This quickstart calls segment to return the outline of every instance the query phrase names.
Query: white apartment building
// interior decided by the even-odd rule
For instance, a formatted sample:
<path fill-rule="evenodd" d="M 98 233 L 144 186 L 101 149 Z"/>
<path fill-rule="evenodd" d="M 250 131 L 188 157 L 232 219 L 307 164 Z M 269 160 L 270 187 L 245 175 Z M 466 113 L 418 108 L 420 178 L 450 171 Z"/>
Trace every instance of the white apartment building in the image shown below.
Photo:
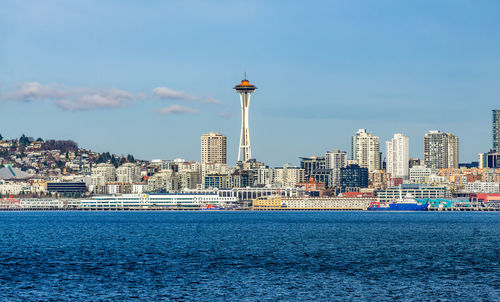
<path fill-rule="evenodd" d="M 141 178 L 141 169 L 136 164 L 132 163 L 126 163 L 116 169 L 117 182 L 122 183 L 135 183 L 140 182 Z"/>
<path fill-rule="evenodd" d="M 293 167 L 289 165 L 284 165 L 286 166 L 275 168 L 274 171 L 274 177 L 273 182 L 274 184 L 283 188 L 295 188 L 297 183 L 305 183 L 305 170 L 297 167 Z"/>
<path fill-rule="evenodd" d="M 101 163 L 96 165 L 96 166 L 92 168 L 91 177 L 93 186 L 103 186 L 107 183 L 110 182 L 114 182 L 116 178 L 116 171 L 115 167 L 111 164 L 105 163 Z"/>
<path fill-rule="evenodd" d="M 367 132 L 366 129 L 359 129 L 356 133 L 351 139 L 352 159 L 357 161 L 360 167 L 367 168 L 370 173 L 380 169 L 381 165 L 381 160 L 379 144 L 379 137 Z"/>
<path fill-rule="evenodd" d="M 157 173 L 156 173 L 148 179 L 148 191 L 152 192 L 162 190 L 169 192 L 178 190 L 179 186 L 179 182 L 178 178 L 172 170 L 163 170 Z"/>
<path fill-rule="evenodd" d="M 392 178 L 399 178 L 408 179 L 409 173 L 409 138 L 400 133 L 396 133 L 391 140 L 386 142 L 386 150 L 387 168 L 387 172 L 390 173 Z"/>
<path fill-rule="evenodd" d="M 264 167 L 260 167 L 257 171 L 257 184 L 260 185 L 268 186 L 272 186 L 274 178 L 274 169 L 272 168 Z"/>

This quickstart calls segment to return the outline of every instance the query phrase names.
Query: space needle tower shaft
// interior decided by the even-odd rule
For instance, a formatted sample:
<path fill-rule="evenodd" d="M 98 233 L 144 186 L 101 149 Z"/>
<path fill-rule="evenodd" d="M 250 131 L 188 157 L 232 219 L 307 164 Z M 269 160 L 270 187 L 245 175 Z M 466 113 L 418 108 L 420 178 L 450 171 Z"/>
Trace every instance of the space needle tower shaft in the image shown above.
<path fill-rule="evenodd" d="M 257 88 L 253 85 L 247 80 L 245 74 L 245 79 L 240 82 L 242 83 L 233 87 L 240 96 L 242 120 L 239 146 L 238 155 L 238 161 L 242 161 L 245 162 L 252 158 L 251 151 L 250 137 L 249 128 L 249 110 L 251 95 Z"/>

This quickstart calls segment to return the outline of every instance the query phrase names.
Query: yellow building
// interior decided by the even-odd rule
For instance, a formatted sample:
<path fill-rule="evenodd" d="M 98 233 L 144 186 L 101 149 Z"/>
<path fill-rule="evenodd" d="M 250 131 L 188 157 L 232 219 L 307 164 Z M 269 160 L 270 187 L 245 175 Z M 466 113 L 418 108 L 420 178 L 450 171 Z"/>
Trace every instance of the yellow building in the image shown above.
<path fill-rule="evenodd" d="M 282 201 L 281 197 L 279 196 L 273 196 L 269 197 L 261 197 L 254 200 L 253 199 L 252 205 L 252 209 L 255 210 L 277 210 L 281 209 Z"/>

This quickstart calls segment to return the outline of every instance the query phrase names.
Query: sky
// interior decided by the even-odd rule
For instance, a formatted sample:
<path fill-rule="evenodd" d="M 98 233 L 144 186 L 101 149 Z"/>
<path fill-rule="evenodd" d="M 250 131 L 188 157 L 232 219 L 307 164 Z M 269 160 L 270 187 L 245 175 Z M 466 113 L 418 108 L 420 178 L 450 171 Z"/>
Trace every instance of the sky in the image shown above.
<path fill-rule="evenodd" d="M 492 146 L 492 109 L 500 109 L 500 1 L 415 1 L 292 1 L 92 1 L 19 1 L 1 0 L 0 21 L 0 133 L 6 138 L 15 138 L 25 134 L 36 138 L 73 139 L 82 147 L 101 152 L 107 151 L 117 154 L 131 154 L 140 159 L 175 159 L 200 160 L 200 136 L 205 133 L 220 132 L 228 137 L 228 164 L 234 164 L 237 156 L 241 123 L 239 98 L 232 88 L 242 80 L 245 71 L 250 82 L 258 87 L 252 98 L 250 109 L 250 131 L 253 157 L 271 166 L 280 166 L 286 163 L 298 164 L 300 156 L 321 155 L 332 149 L 350 150 L 350 137 L 361 127 L 380 137 L 381 151 L 385 152 L 385 142 L 398 132 L 410 137 L 410 157 L 423 157 L 423 135 L 430 130 L 440 130 L 458 135 L 460 142 L 460 162 L 475 161 L 479 152 L 487 152 Z"/>

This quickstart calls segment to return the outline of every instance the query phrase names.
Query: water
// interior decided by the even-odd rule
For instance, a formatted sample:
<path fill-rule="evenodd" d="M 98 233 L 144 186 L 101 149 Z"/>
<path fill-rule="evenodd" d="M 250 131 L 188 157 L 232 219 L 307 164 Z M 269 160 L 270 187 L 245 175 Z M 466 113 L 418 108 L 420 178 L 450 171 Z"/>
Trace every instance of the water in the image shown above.
<path fill-rule="evenodd" d="M 455 301 L 500 300 L 500 213 L 377 213 L 355 212 L 131 212 L 0 212 L 0 300 L 20 301 L 33 300 L 94 300 L 249 300 L 370 300 Z"/>

